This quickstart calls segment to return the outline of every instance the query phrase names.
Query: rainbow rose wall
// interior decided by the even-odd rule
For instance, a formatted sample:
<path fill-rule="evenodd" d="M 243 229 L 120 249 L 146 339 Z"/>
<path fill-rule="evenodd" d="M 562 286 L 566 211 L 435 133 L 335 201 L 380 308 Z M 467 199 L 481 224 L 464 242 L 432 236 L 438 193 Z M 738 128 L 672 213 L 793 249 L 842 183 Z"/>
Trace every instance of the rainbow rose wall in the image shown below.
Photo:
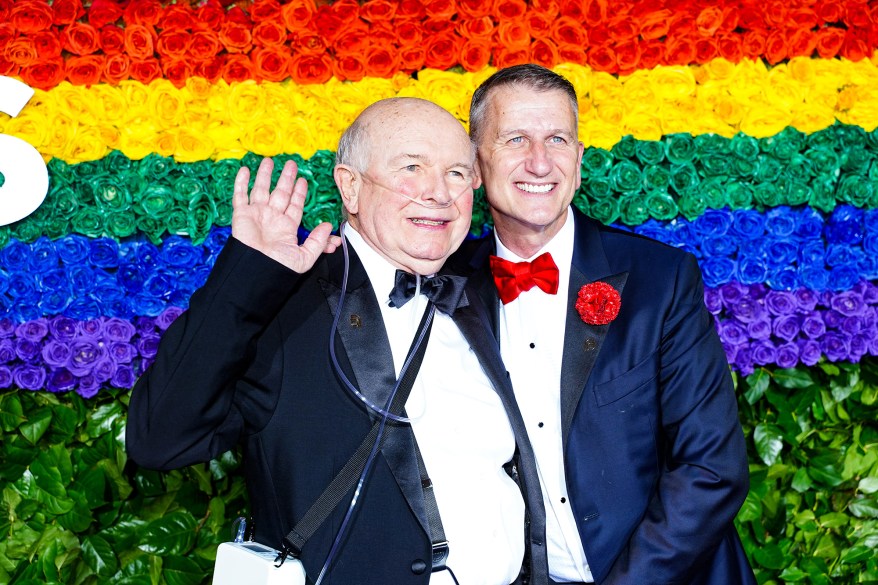
<path fill-rule="evenodd" d="M 534 61 L 567 76 L 580 94 L 580 137 L 586 147 L 575 205 L 594 218 L 693 252 L 705 276 L 705 296 L 732 368 L 750 460 L 751 491 L 735 522 L 760 583 L 843 584 L 878 582 L 878 96 L 878 4 L 862 1 L 551 0 L 247 1 L 0 0 L 0 219 L 0 489 L 0 583 L 209 583 L 217 544 L 231 539 L 231 522 L 246 511 L 246 494 L 237 454 L 167 474 L 139 469 L 126 461 L 123 441 L 128 395 L 136 379 L 152 361 L 162 335 L 201 285 L 230 232 L 232 181 L 241 164 L 254 170 L 263 156 L 296 161 L 309 186 L 302 230 L 341 219 L 340 200 L 332 179 L 333 152 L 342 129 L 366 106 L 383 97 L 418 96 L 437 102 L 466 123 L 472 90 L 498 67 Z M 487 206 L 478 194 L 471 237 L 483 237 L 491 230 Z"/>

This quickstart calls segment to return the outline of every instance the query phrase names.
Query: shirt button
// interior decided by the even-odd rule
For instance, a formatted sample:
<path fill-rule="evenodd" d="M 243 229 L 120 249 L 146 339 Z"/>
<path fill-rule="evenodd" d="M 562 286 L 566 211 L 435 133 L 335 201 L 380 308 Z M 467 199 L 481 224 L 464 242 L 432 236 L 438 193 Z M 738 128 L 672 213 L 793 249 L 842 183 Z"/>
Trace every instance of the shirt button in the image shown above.
<path fill-rule="evenodd" d="M 544 424 L 543 422 L 539 422 L 538 425 L 539 428 L 541 428 L 545 425 Z"/>
<path fill-rule="evenodd" d="M 529 345 L 529 347 L 533 349 L 534 347 L 535 349 L 535 343 L 531 342 Z"/>
<path fill-rule="evenodd" d="M 411 569 L 413 573 L 419 575 L 425 572 L 427 567 L 426 562 L 420 559 L 417 559 L 411 563 Z"/>
<path fill-rule="evenodd" d="M 561 499 L 560 500 L 562 504 L 565 503 L 566 503 L 566 497 L 561 497 Z"/>

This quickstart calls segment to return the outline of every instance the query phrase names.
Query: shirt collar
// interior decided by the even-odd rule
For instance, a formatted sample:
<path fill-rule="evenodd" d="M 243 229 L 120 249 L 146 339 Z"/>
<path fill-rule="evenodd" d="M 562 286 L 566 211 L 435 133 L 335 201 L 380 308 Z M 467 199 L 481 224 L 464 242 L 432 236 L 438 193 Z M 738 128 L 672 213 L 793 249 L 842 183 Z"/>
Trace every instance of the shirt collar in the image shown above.
<path fill-rule="evenodd" d="M 546 252 L 550 253 L 558 266 L 569 265 L 572 260 L 573 247 L 574 243 L 575 223 L 571 209 L 568 207 L 565 222 L 560 231 L 544 246 L 529 258 L 522 258 L 502 244 L 495 230 L 494 236 L 496 244 L 497 256 L 506 260 L 515 262 L 530 261 Z"/>
<path fill-rule="evenodd" d="M 356 252 L 365 269 L 376 296 L 382 304 L 387 304 L 389 295 L 393 288 L 395 283 L 396 268 L 369 245 L 363 237 L 348 223 L 344 227 L 344 236 Z"/>

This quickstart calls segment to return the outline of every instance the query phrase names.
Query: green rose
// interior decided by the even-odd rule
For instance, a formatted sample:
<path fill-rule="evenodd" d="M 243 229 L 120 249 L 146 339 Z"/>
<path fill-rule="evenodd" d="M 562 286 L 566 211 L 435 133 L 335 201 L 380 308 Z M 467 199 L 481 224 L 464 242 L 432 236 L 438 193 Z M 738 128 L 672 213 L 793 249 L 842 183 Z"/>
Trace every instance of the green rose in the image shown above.
<path fill-rule="evenodd" d="M 612 167 L 613 163 L 613 155 L 608 151 L 604 149 L 595 147 L 587 147 L 584 152 L 580 172 L 583 180 L 595 177 L 605 177 Z"/>
<path fill-rule="evenodd" d="M 840 143 L 838 130 L 839 124 L 814 133 L 807 135 L 805 141 L 808 149 L 824 150 L 828 150 L 832 151 L 838 149 Z"/>
<path fill-rule="evenodd" d="M 636 143 L 635 153 L 637 158 L 642 164 L 647 166 L 652 165 L 657 165 L 663 161 L 665 156 L 665 148 L 663 143 L 659 141 L 645 140 L 641 140 Z"/>
<path fill-rule="evenodd" d="M 308 214 L 303 220 L 303 227 L 310 231 L 323 222 L 328 222 L 332 224 L 333 229 L 337 229 L 341 221 L 341 214 L 339 206 L 331 202 L 326 202 L 313 206 Z"/>
<path fill-rule="evenodd" d="M 207 194 L 202 194 L 196 199 L 190 202 L 188 209 L 187 220 L 187 231 L 192 239 L 192 243 L 196 245 L 200 244 L 208 235 L 217 215 L 216 205 Z"/>
<path fill-rule="evenodd" d="M 608 225 L 616 221 L 620 215 L 620 203 L 618 198 L 614 197 L 607 197 L 592 201 L 589 208 L 590 216 L 596 220 Z"/>
<path fill-rule="evenodd" d="M 99 176 L 90 185 L 97 204 L 100 209 L 108 212 L 116 211 L 129 208 L 131 201 L 131 197 L 127 189 L 119 183 L 118 176 Z"/>
<path fill-rule="evenodd" d="M 187 235 L 187 228 L 188 218 L 185 210 L 178 208 L 174 208 L 165 218 L 165 225 L 169 234 Z"/>
<path fill-rule="evenodd" d="M 730 157 L 728 153 L 713 152 L 704 153 L 699 157 L 700 167 L 700 174 L 705 177 L 728 177 L 730 174 Z"/>
<path fill-rule="evenodd" d="M 669 176 L 669 187 L 678 194 L 682 195 L 690 191 L 698 188 L 700 182 L 700 178 L 693 164 L 689 163 L 681 163 L 679 164 L 674 164 L 670 167 Z"/>
<path fill-rule="evenodd" d="M 671 178 L 669 170 L 661 166 L 656 165 L 646 166 L 643 173 L 644 189 L 647 192 L 655 190 L 666 191 L 670 187 Z"/>
<path fill-rule="evenodd" d="M 784 166 L 784 174 L 791 179 L 799 182 L 806 183 L 810 182 L 813 178 L 814 174 L 814 169 L 807 157 L 801 154 L 797 153 L 788 160 Z"/>
<path fill-rule="evenodd" d="M 100 237 L 105 234 L 103 214 L 93 207 L 84 207 L 77 210 L 71 221 L 71 227 L 73 231 L 93 238 Z"/>
<path fill-rule="evenodd" d="M 694 161 L 696 154 L 696 144 L 691 134 L 685 133 L 677 133 L 666 136 L 665 141 L 666 158 L 673 164 L 678 165 Z"/>
<path fill-rule="evenodd" d="M 227 226 L 231 225 L 231 222 L 233 210 L 232 203 L 230 199 L 226 200 L 215 202 L 216 215 L 215 225 L 222 226 Z"/>
<path fill-rule="evenodd" d="M 149 154 L 140 161 L 137 169 L 138 173 L 150 181 L 159 181 L 168 177 L 172 171 L 177 171 L 177 164 L 171 157 L 164 157 L 154 153 Z"/>
<path fill-rule="evenodd" d="M 636 156 L 637 140 L 630 135 L 626 135 L 618 142 L 613 147 L 611 151 L 615 159 L 619 161 L 631 160 Z"/>
<path fill-rule="evenodd" d="M 54 215 L 68 219 L 72 218 L 80 206 L 78 199 L 73 189 L 69 185 L 53 183 L 41 207 L 48 207 L 52 209 Z"/>
<path fill-rule="evenodd" d="M 620 203 L 620 209 L 621 213 L 620 218 L 623 223 L 627 225 L 634 226 L 644 223 L 649 217 L 649 210 L 646 202 L 647 196 L 642 193 L 627 193 L 622 196 Z"/>
<path fill-rule="evenodd" d="M 866 133 L 866 140 L 870 150 L 878 150 L 878 126 L 872 131 Z"/>
<path fill-rule="evenodd" d="M 865 149 L 862 144 L 857 145 L 852 145 L 843 150 L 842 161 L 842 170 L 848 172 L 852 172 L 865 175 L 868 171 L 869 166 L 874 158 L 872 154 Z"/>
<path fill-rule="evenodd" d="M 320 172 L 331 174 L 335 164 L 335 153 L 329 150 L 322 149 L 318 151 L 310 158 L 308 166 L 312 169 L 312 172 L 316 174 Z"/>
<path fill-rule="evenodd" d="M 580 188 L 576 192 L 572 201 L 572 205 L 579 209 L 584 215 L 589 215 L 590 203 L 586 195 L 585 191 Z"/>
<path fill-rule="evenodd" d="M 757 161 L 754 176 L 755 182 L 759 183 L 776 181 L 780 177 L 783 167 L 779 160 L 769 155 L 762 155 Z"/>
<path fill-rule="evenodd" d="M 470 228 L 470 234 L 476 237 L 481 237 L 486 234 L 486 229 L 493 226 L 493 222 L 488 204 L 484 192 L 484 186 L 481 186 L 474 191 L 474 198 L 471 223 Z"/>
<path fill-rule="evenodd" d="M 835 186 L 835 181 L 828 178 L 819 178 L 811 183 L 811 194 L 808 203 L 811 207 L 822 211 L 826 213 L 831 213 L 834 209 L 836 205 Z"/>
<path fill-rule="evenodd" d="M 863 207 L 867 205 L 869 201 L 873 196 L 874 189 L 872 184 L 861 175 L 855 174 L 847 174 L 841 178 L 838 186 L 837 195 L 838 201 L 858 207 Z"/>
<path fill-rule="evenodd" d="M 758 204 L 766 208 L 771 208 L 776 207 L 782 204 L 784 197 L 781 191 L 775 183 L 759 183 L 753 189 L 753 198 Z"/>
<path fill-rule="evenodd" d="M 234 180 L 238 171 L 241 167 L 241 161 L 237 159 L 222 159 L 214 163 L 211 168 L 211 177 L 216 181 L 224 181 L 229 180 L 230 184 L 234 184 Z"/>
<path fill-rule="evenodd" d="M 183 175 L 199 179 L 203 179 L 211 176 L 212 174 L 213 161 L 209 160 L 203 160 L 180 165 L 180 169 Z"/>
<path fill-rule="evenodd" d="M 726 196 L 728 204 L 732 209 L 748 209 L 752 207 L 753 203 L 753 194 L 752 189 L 749 184 L 734 180 L 730 180 L 726 185 Z"/>
<path fill-rule="evenodd" d="M 763 151 L 768 153 L 781 160 L 787 160 L 802 150 L 805 144 L 805 135 L 791 127 L 787 127 L 775 136 L 769 137 L 762 140 L 761 145 Z"/>
<path fill-rule="evenodd" d="M 738 133 L 731 138 L 730 143 L 731 152 L 740 158 L 752 160 L 757 158 L 760 153 L 760 146 L 758 140 L 752 137 L 742 133 Z"/>
<path fill-rule="evenodd" d="M 808 149 L 804 152 L 804 156 L 809 163 L 815 174 L 831 174 L 836 175 L 839 173 L 840 161 L 838 154 L 829 148 L 821 147 L 813 147 Z"/>
<path fill-rule="evenodd" d="M 721 209 L 727 205 L 726 188 L 726 179 L 719 177 L 711 177 L 701 181 L 698 190 L 705 198 L 707 203 L 707 207 L 713 209 Z"/>
<path fill-rule="evenodd" d="M 156 218 L 144 215 L 139 215 L 136 219 L 136 224 L 137 230 L 146 235 L 151 242 L 156 245 L 161 245 L 163 236 L 166 230 L 163 222 Z"/>
<path fill-rule="evenodd" d="M 688 220 L 692 221 L 703 214 L 708 207 L 708 199 L 704 194 L 693 189 L 682 194 L 678 202 L 680 214 Z"/>
<path fill-rule="evenodd" d="M 0 226 L 0 248 L 4 247 L 8 244 L 10 237 L 10 231 L 8 226 Z"/>
<path fill-rule="evenodd" d="M 118 239 L 134 235 L 137 229 L 136 221 L 136 217 L 133 211 L 129 209 L 125 209 L 109 213 L 106 218 L 106 226 L 109 233 L 114 237 Z"/>
<path fill-rule="evenodd" d="M 606 197 L 610 197 L 614 195 L 612 184 L 609 178 L 603 177 L 590 177 L 587 181 L 583 181 L 579 190 L 583 190 L 589 199 L 598 199 Z"/>
<path fill-rule="evenodd" d="M 38 232 L 45 235 L 51 239 L 55 239 L 64 235 L 67 233 L 68 220 L 57 215 L 51 205 L 44 203 L 25 219 L 28 221 L 34 223 Z"/>
<path fill-rule="evenodd" d="M 120 151 L 114 150 L 98 161 L 99 162 L 103 172 L 111 175 L 115 175 L 126 172 L 135 167 L 135 163 Z"/>
<path fill-rule="evenodd" d="M 39 225 L 27 218 L 11 224 L 10 223 L 11 235 L 12 237 L 26 243 L 31 243 L 37 240 L 42 234 Z"/>
<path fill-rule="evenodd" d="M 172 180 L 171 185 L 174 199 L 180 202 L 185 206 L 190 202 L 207 193 L 207 189 L 204 179 L 192 176 L 182 175 Z"/>
<path fill-rule="evenodd" d="M 152 184 L 147 187 L 142 194 L 140 200 L 135 202 L 135 210 L 148 217 L 159 219 L 168 215 L 175 206 L 174 195 L 173 191 L 166 184 Z"/>
<path fill-rule="evenodd" d="M 789 177 L 782 177 L 777 184 L 784 197 L 784 204 L 792 206 L 805 204 L 810 199 L 811 193 L 811 189 L 807 184 Z"/>
<path fill-rule="evenodd" d="M 78 178 L 71 165 L 69 165 L 59 158 L 52 158 L 47 164 L 48 171 L 50 179 L 50 183 L 54 185 L 69 185 L 76 181 Z"/>
<path fill-rule="evenodd" d="M 656 190 L 647 193 L 645 204 L 649 212 L 649 215 L 659 220 L 669 220 L 674 218 L 678 215 L 679 211 L 677 204 L 671 196 L 665 191 Z"/>
<path fill-rule="evenodd" d="M 742 178 L 751 177 L 755 172 L 758 160 L 758 158 L 746 158 L 739 156 L 731 156 L 728 161 L 730 168 L 730 174 Z"/>
<path fill-rule="evenodd" d="M 633 162 L 629 160 L 621 160 L 611 169 L 609 177 L 614 191 L 625 193 L 637 191 L 641 189 L 643 180 L 641 168 Z"/>

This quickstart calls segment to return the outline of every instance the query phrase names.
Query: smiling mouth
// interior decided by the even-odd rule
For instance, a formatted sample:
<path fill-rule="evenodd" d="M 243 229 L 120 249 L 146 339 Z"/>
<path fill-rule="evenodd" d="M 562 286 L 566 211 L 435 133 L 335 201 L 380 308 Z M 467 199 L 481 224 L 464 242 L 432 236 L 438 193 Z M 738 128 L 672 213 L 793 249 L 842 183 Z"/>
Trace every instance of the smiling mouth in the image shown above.
<path fill-rule="evenodd" d="M 527 183 L 519 182 L 514 184 L 518 189 L 522 190 L 528 193 L 537 194 L 542 194 L 550 192 L 555 186 L 555 183 L 549 184 L 533 184 Z"/>
<path fill-rule="evenodd" d="M 441 220 L 434 220 L 419 218 L 413 218 L 409 221 L 417 225 L 434 226 L 442 226 L 446 225 L 449 221 Z"/>

